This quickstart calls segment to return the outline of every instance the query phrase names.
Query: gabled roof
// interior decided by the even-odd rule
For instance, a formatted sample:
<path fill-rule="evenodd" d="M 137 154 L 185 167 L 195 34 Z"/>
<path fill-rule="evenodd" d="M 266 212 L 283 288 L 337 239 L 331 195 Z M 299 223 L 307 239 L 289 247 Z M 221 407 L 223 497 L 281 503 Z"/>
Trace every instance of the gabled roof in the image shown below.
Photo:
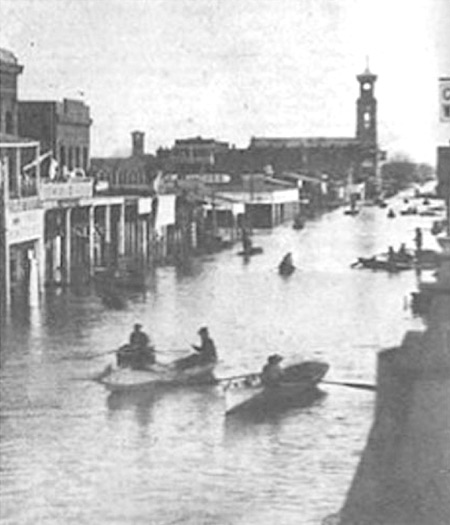
<path fill-rule="evenodd" d="M 145 173 L 152 181 L 156 177 L 158 170 L 158 166 L 155 158 L 150 155 L 145 155 L 141 156 L 133 156 L 126 158 L 91 158 L 91 168 L 94 175 L 98 175 L 109 178 L 115 175 L 119 176 L 123 174 L 127 176 L 132 175 L 136 173 L 141 174 Z"/>

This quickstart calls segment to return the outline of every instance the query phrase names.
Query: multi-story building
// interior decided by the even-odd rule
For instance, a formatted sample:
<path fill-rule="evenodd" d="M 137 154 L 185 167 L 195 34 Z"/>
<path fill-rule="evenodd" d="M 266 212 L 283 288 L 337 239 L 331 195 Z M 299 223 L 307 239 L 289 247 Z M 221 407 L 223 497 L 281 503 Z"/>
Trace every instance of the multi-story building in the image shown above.
<path fill-rule="evenodd" d="M 9 51 L 0 50 L 0 84 L 1 118 L 0 148 L 0 301 L 2 305 L 9 303 L 11 288 L 20 288 L 31 281 L 39 285 L 43 280 L 43 219 L 44 213 L 38 196 L 40 177 L 40 166 L 38 161 L 40 154 L 40 145 L 38 141 L 23 138 L 17 135 L 18 121 L 17 78 L 24 68 L 18 64 L 17 58 Z"/>
<path fill-rule="evenodd" d="M 185 174 L 209 172 L 213 171 L 216 164 L 217 155 L 227 153 L 230 149 L 228 142 L 221 142 L 214 139 L 205 139 L 201 137 L 184 139 L 177 139 L 171 149 L 164 149 L 160 148 L 157 152 L 157 157 L 163 166 L 166 172 L 175 172 L 181 175 Z"/>
<path fill-rule="evenodd" d="M 326 180 L 335 181 L 351 180 L 353 184 L 365 183 L 369 193 L 373 192 L 377 183 L 378 161 L 379 152 L 377 142 L 377 103 L 374 93 L 374 87 L 377 77 L 367 69 L 357 77 L 360 91 L 356 104 L 356 135 L 346 137 L 297 137 L 285 138 L 253 137 L 247 149 L 232 149 L 216 154 L 215 170 L 231 173 L 248 173 L 266 171 L 268 167 L 272 173 L 279 175 L 285 172 L 296 172 L 304 175 L 316 177 L 319 181 L 326 174 Z"/>
<path fill-rule="evenodd" d="M 51 152 L 51 157 L 57 161 L 61 174 L 71 172 L 75 170 L 86 173 L 90 165 L 90 129 L 92 122 L 89 108 L 83 101 L 77 100 L 65 99 L 61 102 L 55 101 L 19 101 L 18 122 L 19 135 L 32 138 L 40 141 L 43 153 Z"/>
<path fill-rule="evenodd" d="M 23 66 L 18 64 L 17 58 L 10 51 L 0 48 L 0 88 L 1 92 L 0 103 L 0 132 L 13 135 L 18 135 L 18 113 L 17 108 L 18 104 L 17 89 L 17 81 L 18 75 L 23 71 Z"/>

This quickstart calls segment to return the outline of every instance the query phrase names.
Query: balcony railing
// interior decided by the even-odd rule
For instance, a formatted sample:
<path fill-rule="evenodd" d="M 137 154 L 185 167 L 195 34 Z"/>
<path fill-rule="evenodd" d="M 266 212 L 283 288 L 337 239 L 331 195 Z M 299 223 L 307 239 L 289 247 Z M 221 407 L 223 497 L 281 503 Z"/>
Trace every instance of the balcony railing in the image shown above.
<path fill-rule="evenodd" d="M 93 196 L 93 189 L 94 183 L 93 179 L 84 179 L 82 180 L 72 180 L 56 182 L 50 181 L 42 181 L 40 187 L 39 196 L 42 201 L 71 199 L 84 198 L 88 198 Z"/>

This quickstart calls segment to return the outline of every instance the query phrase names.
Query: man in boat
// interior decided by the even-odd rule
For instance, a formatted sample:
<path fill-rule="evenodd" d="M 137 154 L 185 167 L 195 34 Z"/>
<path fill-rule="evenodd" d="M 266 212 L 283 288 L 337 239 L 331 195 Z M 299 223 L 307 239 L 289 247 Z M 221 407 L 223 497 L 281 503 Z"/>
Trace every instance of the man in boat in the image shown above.
<path fill-rule="evenodd" d="M 288 252 L 283 258 L 279 265 L 279 271 L 282 272 L 287 271 L 291 271 L 294 267 L 293 259 L 292 257 L 292 253 Z"/>
<path fill-rule="evenodd" d="M 242 230 L 242 240 L 243 250 L 245 254 L 250 254 L 252 249 L 252 243 L 248 230 L 244 227 Z"/>
<path fill-rule="evenodd" d="M 177 368 L 182 369 L 186 369 L 190 367 L 203 365 L 217 361 L 217 351 L 214 342 L 209 335 L 208 327 L 203 327 L 199 329 L 198 333 L 201 339 L 201 345 L 191 345 L 197 353 L 177 361 Z"/>
<path fill-rule="evenodd" d="M 419 255 L 422 249 L 422 245 L 423 241 L 422 232 L 421 228 L 417 227 L 415 231 L 415 237 L 414 239 L 416 247 L 416 255 Z"/>
<path fill-rule="evenodd" d="M 283 357 L 277 354 L 272 354 L 274 355 L 269 356 L 267 362 L 264 366 L 262 371 L 261 378 L 262 383 L 266 386 L 271 387 L 275 386 L 279 384 L 282 378 L 283 374 L 283 370 L 280 364 L 283 359 Z"/>
<path fill-rule="evenodd" d="M 124 346 L 119 349 L 117 362 L 119 366 L 130 366 L 135 369 L 143 369 L 155 363 L 155 351 L 154 347 L 151 343 L 148 335 L 142 331 L 142 324 L 136 323 L 129 339 L 129 344 Z"/>

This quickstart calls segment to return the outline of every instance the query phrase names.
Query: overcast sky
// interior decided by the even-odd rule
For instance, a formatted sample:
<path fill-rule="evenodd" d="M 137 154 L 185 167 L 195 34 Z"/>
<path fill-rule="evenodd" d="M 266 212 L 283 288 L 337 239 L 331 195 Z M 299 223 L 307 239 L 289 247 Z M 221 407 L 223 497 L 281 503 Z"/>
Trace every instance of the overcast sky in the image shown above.
<path fill-rule="evenodd" d="M 375 91 L 378 101 L 379 142 L 389 153 L 404 152 L 416 160 L 434 163 L 436 145 L 449 143 L 450 125 L 438 123 L 438 76 L 450 76 L 450 0 L 0 0 L 1 27 L 0 45 L 14 52 L 24 69 L 19 85 L 19 98 L 24 99 L 57 100 L 64 98 L 81 98 L 92 108 L 92 155 L 129 154 L 131 130 L 145 130 L 147 151 L 152 152 L 159 146 L 170 146 L 175 138 L 201 135 L 228 141 L 240 147 L 247 146 L 251 136 L 354 136 L 356 123 L 355 101 L 359 93 L 355 75 L 363 71 L 369 55 L 370 68 L 378 77 Z"/>

